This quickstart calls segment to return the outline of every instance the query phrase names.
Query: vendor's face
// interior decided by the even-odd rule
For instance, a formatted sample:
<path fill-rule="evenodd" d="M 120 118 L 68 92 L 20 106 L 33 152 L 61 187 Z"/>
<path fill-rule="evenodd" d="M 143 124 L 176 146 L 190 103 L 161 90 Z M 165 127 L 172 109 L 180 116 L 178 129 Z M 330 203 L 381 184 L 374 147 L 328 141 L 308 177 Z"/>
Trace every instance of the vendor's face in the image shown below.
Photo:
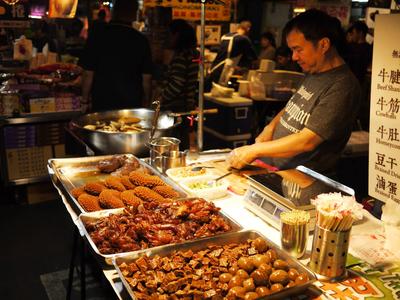
<path fill-rule="evenodd" d="M 287 43 L 289 47 L 292 51 L 292 59 L 298 63 L 304 72 L 309 73 L 318 73 L 322 68 L 326 51 L 322 45 L 321 40 L 315 45 L 310 41 L 306 40 L 304 36 L 301 32 L 297 30 L 292 30 L 287 36 Z"/>

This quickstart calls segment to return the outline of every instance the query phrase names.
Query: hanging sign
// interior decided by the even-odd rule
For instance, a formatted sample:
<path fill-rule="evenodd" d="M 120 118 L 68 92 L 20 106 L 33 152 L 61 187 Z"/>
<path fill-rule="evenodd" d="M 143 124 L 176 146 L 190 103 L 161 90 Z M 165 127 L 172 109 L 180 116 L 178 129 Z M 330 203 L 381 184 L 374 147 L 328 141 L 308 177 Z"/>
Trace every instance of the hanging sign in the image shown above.
<path fill-rule="evenodd" d="M 201 0 L 144 0 L 143 4 L 145 8 L 150 7 L 161 6 L 168 7 L 172 7 L 172 15 L 173 19 L 182 19 L 189 20 L 193 21 L 200 20 L 201 10 Z M 205 7 L 207 21 L 229 21 L 230 19 L 231 0 L 208 0 Z"/>
<path fill-rule="evenodd" d="M 76 11 L 78 2 L 78 0 L 50 0 L 49 3 L 49 17 L 52 18 L 74 18 L 75 16 Z"/>
<path fill-rule="evenodd" d="M 400 30 L 388 30 L 388 28 L 397 28 L 400 23 L 400 15 L 392 14 L 394 15 L 380 15 L 376 16 L 376 22 L 374 40 L 371 94 L 369 157 L 369 194 L 373 197 L 386 202 L 392 200 L 400 204 L 400 45 L 398 41 L 400 40 Z"/>
<path fill-rule="evenodd" d="M 306 5 L 305 4 L 306 8 L 316 8 L 321 10 L 327 13 L 327 14 L 340 20 L 342 25 L 346 26 L 349 24 L 351 12 L 351 0 L 329 1 L 325 1 L 307 0 L 309 1 L 305 1 Z"/>
<path fill-rule="evenodd" d="M 30 8 L 28 1 L 24 0 L 16 2 L 6 2 L 0 1 L 0 28 L 29 28 L 29 21 L 28 19 Z M 9 3 L 15 3 L 13 4 L 7 4 Z"/>

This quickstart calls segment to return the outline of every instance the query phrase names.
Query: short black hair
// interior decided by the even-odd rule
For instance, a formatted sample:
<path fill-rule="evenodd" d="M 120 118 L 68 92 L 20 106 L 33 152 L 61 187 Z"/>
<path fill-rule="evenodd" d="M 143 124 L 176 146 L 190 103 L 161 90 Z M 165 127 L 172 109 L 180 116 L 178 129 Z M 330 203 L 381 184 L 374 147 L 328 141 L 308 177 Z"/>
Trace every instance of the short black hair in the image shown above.
<path fill-rule="evenodd" d="M 283 31 L 286 37 L 291 31 L 296 30 L 300 31 L 304 36 L 306 40 L 311 41 L 315 45 L 323 38 L 328 38 L 332 46 L 334 46 L 339 53 L 343 50 L 345 43 L 345 35 L 342 28 L 340 21 L 336 18 L 330 16 L 324 12 L 320 10 L 314 9 L 310 9 L 305 12 L 300 14 L 288 22 L 285 27 Z"/>
<path fill-rule="evenodd" d="M 352 25 L 348 30 L 348 32 L 353 32 L 351 31 L 356 30 L 360 32 L 365 36 L 367 35 L 369 29 L 365 22 L 361 21 L 357 21 L 352 24 Z"/>
<path fill-rule="evenodd" d="M 270 32 L 264 32 L 261 36 L 261 38 L 265 38 L 265 39 L 269 40 L 269 41 L 273 47 L 276 47 L 276 44 L 274 35 Z"/>
<path fill-rule="evenodd" d="M 175 44 L 176 49 L 183 50 L 181 49 L 195 48 L 197 45 L 197 41 L 196 34 L 194 29 L 189 23 L 182 19 L 175 19 L 170 23 L 169 28 L 170 32 L 173 33 L 178 33 L 178 37 L 176 45 Z"/>

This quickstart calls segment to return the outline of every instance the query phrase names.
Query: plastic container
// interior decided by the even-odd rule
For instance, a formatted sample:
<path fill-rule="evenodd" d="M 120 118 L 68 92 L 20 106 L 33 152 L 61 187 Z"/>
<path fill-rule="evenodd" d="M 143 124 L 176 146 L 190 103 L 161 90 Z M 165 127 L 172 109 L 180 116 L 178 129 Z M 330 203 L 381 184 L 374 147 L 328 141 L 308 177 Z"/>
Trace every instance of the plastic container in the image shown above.
<path fill-rule="evenodd" d="M 191 194 L 204 199 L 208 200 L 212 200 L 221 198 L 225 197 L 228 193 L 227 188 L 228 190 L 229 183 L 225 180 L 222 179 L 218 181 L 216 187 L 215 185 L 207 184 L 213 181 L 213 179 L 220 177 L 216 175 L 214 176 L 203 176 L 195 178 L 188 179 L 180 181 L 179 183 L 185 190 Z M 202 186 L 198 188 L 193 187 L 194 183 Z"/>
<path fill-rule="evenodd" d="M 201 178 L 205 176 L 214 176 L 214 174 L 217 178 L 219 176 L 215 171 L 215 169 L 205 168 L 202 169 L 198 171 L 193 171 L 191 170 L 197 166 L 187 166 L 189 167 L 184 167 L 172 168 L 167 170 L 166 173 L 171 179 L 179 183 L 180 181 L 194 178 L 196 179 Z"/>

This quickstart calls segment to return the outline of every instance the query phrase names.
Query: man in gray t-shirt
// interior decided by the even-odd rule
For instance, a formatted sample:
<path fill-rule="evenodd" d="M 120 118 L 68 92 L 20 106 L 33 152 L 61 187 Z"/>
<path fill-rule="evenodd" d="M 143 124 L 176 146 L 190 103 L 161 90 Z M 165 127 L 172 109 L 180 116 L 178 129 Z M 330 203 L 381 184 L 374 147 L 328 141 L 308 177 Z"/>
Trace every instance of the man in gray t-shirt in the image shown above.
<path fill-rule="evenodd" d="M 241 168 L 250 163 L 257 158 L 263 158 L 266 162 L 283 169 L 293 168 L 299 165 L 304 165 L 317 171 L 326 173 L 333 169 L 350 136 L 357 112 L 360 99 L 360 88 L 356 79 L 339 54 L 338 49 L 343 37 L 339 21 L 318 10 L 313 9 L 305 12 L 290 21 L 285 28 L 287 42 L 293 53 L 293 60 L 297 62 L 307 75 L 301 86 L 289 101 L 284 109 L 268 124 L 257 138 L 255 144 L 238 148 L 231 152 L 228 161 L 232 167 Z"/>

